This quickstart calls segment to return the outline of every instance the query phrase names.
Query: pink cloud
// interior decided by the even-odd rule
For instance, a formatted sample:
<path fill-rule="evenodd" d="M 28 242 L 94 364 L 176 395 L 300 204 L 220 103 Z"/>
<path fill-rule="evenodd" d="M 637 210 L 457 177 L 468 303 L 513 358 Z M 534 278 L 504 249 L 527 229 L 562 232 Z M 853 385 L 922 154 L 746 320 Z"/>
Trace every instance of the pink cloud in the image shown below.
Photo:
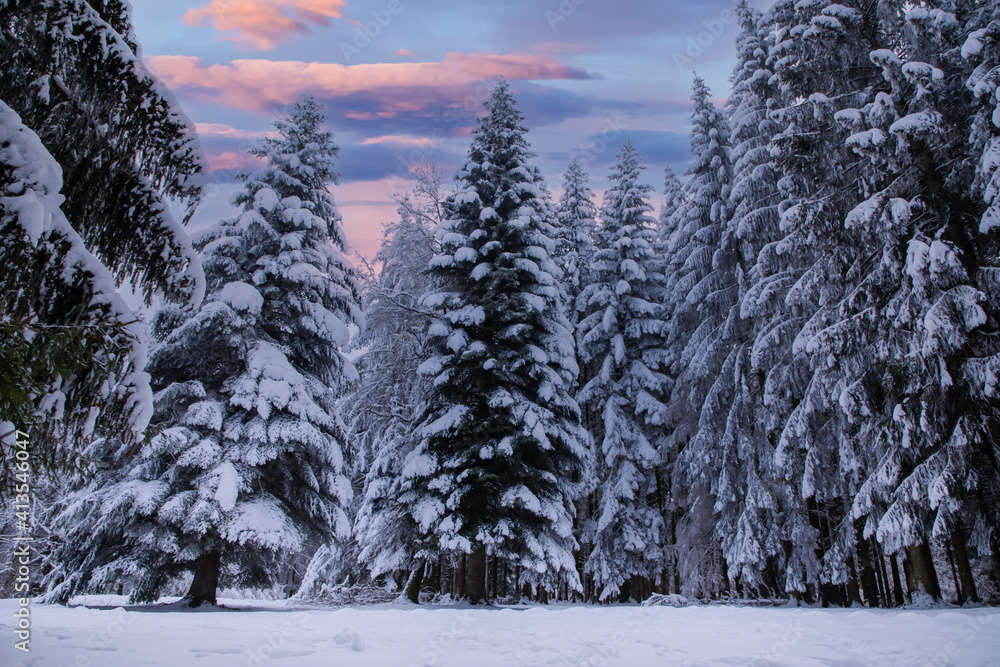
<path fill-rule="evenodd" d="M 236 139 L 258 139 L 263 136 L 273 137 L 277 137 L 278 133 L 274 131 L 257 131 L 238 129 L 226 124 L 212 123 L 195 123 L 195 128 L 199 135 L 204 138 L 213 137 Z"/>
<path fill-rule="evenodd" d="M 514 80 L 548 80 L 589 78 L 584 70 L 565 65 L 548 56 L 524 54 L 451 53 L 441 62 L 399 63 L 382 63 L 347 65 L 328 63 L 255 59 L 235 60 L 228 64 L 206 65 L 194 56 L 154 56 L 149 58 L 150 67 L 170 87 L 211 102 L 238 108 L 266 111 L 274 104 L 290 104 L 307 91 L 326 98 L 344 97 L 354 93 L 410 90 L 410 95 L 385 95 L 385 107 L 377 115 L 386 117 L 398 112 L 422 108 L 424 101 L 452 94 L 471 84 L 501 76 Z"/>
<path fill-rule="evenodd" d="M 260 166 L 263 162 L 257 157 L 245 152 L 225 151 L 220 153 L 214 154 L 210 152 L 206 155 L 211 171 L 230 170 L 241 170 Z"/>
<path fill-rule="evenodd" d="M 362 141 L 360 145 L 388 144 L 393 145 L 402 146 L 425 147 L 434 146 L 436 142 L 432 139 L 427 137 L 415 137 L 404 135 L 382 135 L 384 136 L 371 137 Z"/>
<path fill-rule="evenodd" d="M 419 55 L 411 50 L 405 49 L 399 49 L 396 51 L 396 55 L 404 57 L 416 57 Z"/>
<path fill-rule="evenodd" d="M 203 26 L 208 19 L 215 30 L 236 33 L 222 37 L 245 46 L 254 46 L 259 49 L 272 50 L 278 42 L 290 40 L 294 35 L 308 33 L 311 25 L 322 26 L 329 25 L 330 19 L 341 17 L 341 11 L 347 0 L 211 0 L 209 4 L 199 9 L 189 9 L 182 18 L 186 25 Z"/>

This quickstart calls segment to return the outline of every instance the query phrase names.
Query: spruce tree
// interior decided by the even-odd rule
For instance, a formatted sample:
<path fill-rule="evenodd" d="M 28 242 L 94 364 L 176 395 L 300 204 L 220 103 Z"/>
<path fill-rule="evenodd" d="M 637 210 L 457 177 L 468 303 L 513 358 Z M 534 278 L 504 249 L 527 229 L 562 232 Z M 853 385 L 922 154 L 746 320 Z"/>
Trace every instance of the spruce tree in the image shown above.
<path fill-rule="evenodd" d="M 767 14 L 774 37 L 767 58 L 784 103 L 771 114 L 781 130 L 772 137 L 770 152 L 781 175 L 778 183 L 781 238 L 761 251 L 771 269 L 751 294 L 780 299 L 784 307 L 766 335 L 757 337 L 755 354 L 775 354 L 764 383 L 764 403 L 775 414 L 775 463 L 780 477 L 787 481 L 776 490 L 783 514 L 780 532 L 786 557 L 783 587 L 793 595 L 846 604 L 855 531 L 846 517 L 848 503 L 858 482 L 857 468 L 852 468 L 852 453 L 841 451 L 846 420 L 836 400 L 844 388 L 839 358 L 821 352 L 814 337 L 837 322 L 840 303 L 851 289 L 851 269 L 863 260 L 863 248 L 856 231 L 844 227 L 845 216 L 858 203 L 858 189 L 846 133 L 834 117 L 838 112 L 868 100 L 878 75 L 868 56 L 873 39 L 880 35 L 873 14 L 864 12 L 854 2 L 778 3 Z"/>
<path fill-rule="evenodd" d="M 662 304 L 664 288 L 661 264 L 655 256 L 655 222 L 648 199 L 652 188 L 638 182 L 642 169 L 633 143 L 627 140 L 609 177 L 611 185 L 605 194 L 600 223 L 609 247 L 597 252 L 591 267 L 593 278 L 579 296 L 580 311 L 585 314 L 577 333 L 582 360 L 595 363 L 596 373 L 577 393 L 577 400 L 595 414 L 597 457 L 597 518 L 587 542 L 594 545 L 585 567 L 592 574 L 601 600 L 618 595 L 626 581 L 634 577 L 652 579 L 658 574 L 663 558 L 663 518 L 655 500 L 657 489 L 656 471 L 663 432 L 664 407 L 661 401 L 665 387 L 665 329 Z"/>
<path fill-rule="evenodd" d="M 412 577 L 406 594 L 416 603 L 425 563 L 413 557 L 419 541 L 416 525 L 396 497 L 404 458 L 418 445 L 413 433 L 418 409 L 430 386 L 416 370 L 428 353 L 426 331 L 431 319 L 420 307 L 417 300 L 433 286 L 426 269 L 438 246 L 432 230 L 440 221 L 442 199 L 440 180 L 435 169 L 419 173 L 416 191 L 399 199 L 400 220 L 386 227 L 376 259 L 382 270 L 367 279 L 363 289 L 365 328 L 357 343 L 362 352 L 357 362 L 362 381 L 345 402 L 343 409 L 357 455 L 354 462 L 356 473 L 364 478 L 355 526 L 359 558 L 372 578 L 404 571 Z"/>
<path fill-rule="evenodd" d="M 563 284 L 568 295 L 570 307 L 568 315 L 571 323 L 575 326 L 579 318 L 575 305 L 577 296 L 589 281 L 590 264 L 595 250 L 593 239 L 596 227 L 597 209 L 593 202 L 594 194 L 587 185 L 587 176 L 578 160 L 573 160 L 568 167 L 564 179 L 564 190 L 555 213 L 556 217 L 558 234 L 554 256 L 563 273 Z"/>
<path fill-rule="evenodd" d="M 200 238 L 209 294 L 203 307 L 192 316 L 170 307 L 159 312 L 153 326 L 160 343 L 152 352 L 148 368 L 155 391 L 157 435 L 141 447 L 126 447 L 112 437 L 95 442 L 92 454 L 105 466 L 96 478 L 57 507 L 67 539 L 57 558 L 60 566 L 49 578 L 50 599 L 64 601 L 77 592 L 129 582 L 133 601 L 151 601 L 174 576 L 193 569 L 195 575 L 185 601 L 192 606 L 215 603 L 217 585 L 265 586 L 271 582 L 276 560 L 332 538 L 348 538 L 351 529 L 344 509 L 353 492 L 344 472 L 344 437 L 334 413 L 335 386 L 355 373 L 339 350 L 347 343 L 348 323 L 358 320 L 357 291 L 351 266 L 345 258 L 340 218 L 328 187 L 338 179 L 332 163 L 338 151 L 316 102 L 309 97 L 293 107 L 291 117 L 274 123 L 278 135 L 253 151 L 268 161 L 260 174 L 246 175 L 246 186 L 233 200 L 244 208 L 241 216 L 221 223 Z"/>
<path fill-rule="evenodd" d="M 664 200 L 659 214 L 657 228 L 657 246 L 661 249 L 665 247 L 670 243 L 670 239 L 677 227 L 676 213 L 681 209 L 684 199 L 683 185 L 669 165 L 665 167 L 664 180 Z"/>
<path fill-rule="evenodd" d="M 713 257 L 713 271 L 704 281 L 701 311 L 713 330 L 703 345 L 706 353 L 691 356 L 704 360 L 692 368 L 696 374 L 716 371 L 716 378 L 700 419 L 696 441 L 714 443 L 718 454 L 703 459 L 718 478 L 714 509 L 716 519 L 714 534 L 722 549 L 731 586 L 746 596 L 777 588 L 776 576 L 783 552 L 777 529 L 779 512 L 775 490 L 774 449 L 767 437 L 768 410 L 763 406 L 762 375 L 754 357 L 755 324 L 767 323 L 766 312 L 747 296 L 760 272 L 756 262 L 763 245 L 778 236 L 776 171 L 771 167 L 767 146 L 776 127 L 766 116 L 777 95 L 764 61 L 767 44 L 760 13 L 743 3 L 737 9 L 742 29 L 737 41 L 737 62 L 731 79 L 734 90 L 726 106 L 732 131 L 733 182 L 719 246 Z"/>
<path fill-rule="evenodd" d="M 400 500 L 420 528 L 420 556 L 468 553 L 468 597 L 476 602 L 484 597 L 487 556 L 521 567 L 522 583 L 551 588 L 562 579 L 577 591 L 581 587 L 572 554 L 577 545 L 572 533 L 575 499 L 582 493 L 589 466 L 589 437 L 580 424 L 580 410 L 568 391 L 577 373 L 571 328 L 564 315 L 565 294 L 552 255 L 554 247 L 553 217 L 538 169 L 533 167 L 522 119 L 506 81 L 500 81 L 485 105 L 487 113 L 475 131 L 466 164 L 458 176 L 458 192 L 448 200 L 448 218 L 438 231 L 442 249 L 430 262 L 430 272 L 442 285 L 421 300 L 436 316 L 429 330 L 434 352 L 419 369 L 434 380 L 417 426 L 420 443 L 404 462 Z"/>
<path fill-rule="evenodd" d="M 0 101 L 0 260 L 6 268 L 0 295 L 0 433 L 0 494 L 7 489 L 16 472 L 22 485 L 28 480 L 13 456 L 15 439 L 30 440 L 33 473 L 86 468 L 74 440 L 91 437 L 95 430 L 113 424 L 131 438 L 143 431 L 151 416 L 152 400 L 148 377 L 142 371 L 146 364 L 145 329 L 118 294 L 112 273 L 86 249 L 86 244 L 61 211 L 62 171 L 33 131 L 24 126 L 15 112 Z"/>
<path fill-rule="evenodd" d="M 684 203 L 677 213 L 677 228 L 667 247 L 666 298 L 667 318 L 671 323 L 666 343 L 671 381 L 667 419 L 670 434 L 663 446 L 662 457 L 672 464 L 673 487 L 687 490 L 679 499 L 685 513 L 678 530 L 678 543 L 682 545 L 679 565 L 685 572 L 686 592 L 697 595 L 717 595 L 723 579 L 721 555 L 717 546 L 697 537 L 712 533 L 713 523 L 711 506 L 716 476 L 710 469 L 720 462 L 713 454 L 715 442 L 705 433 L 699 435 L 698 426 L 704 410 L 720 410 L 729 403 L 710 390 L 721 369 L 715 363 L 721 352 L 712 336 L 719 323 L 708 315 L 708 296 L 722 296 L 713 286 L 722 275 L 713 271 L 713 259 L 721 243 L 728 194 L 732 179 L 729 139 L 730 131 L 725 115 L 712 104 L 709 91 L 703 80 L 696 77 L 693 86 L 694 111 L 692 117 L 691 147 L 693 158 L 684 192 Z"/>
<path fill-rule="evenodd" d="M 971 156 L 977 168 L 973 191 L 981 196 L 987 207 L 982 215 L 979 227 L 980 234 L 995 239 L 1000 222 L 1000 6 L 983 3 L 968 18 L 968 36 L 961 49 L 961 54 L 974 69 L 965 84 L 973 93 L 975 114 L 970 135 Z M 1000 378 L 1000 355 L 990 354 L 967 362 L 967 376 L 978 399 L 996 410 L 997 384 L 995 378 Z M 992 464 L 992 476 L 986 471 L 976 472 L 981 481 L 979 501 L 988 515 L 1000 516 L 1000 457 L 994 444 L 992 456 L 979 456 L 976 460 L 979 465 Z M 993 527 L 989 539 L 984 539 L 981 533 L 975 537 L 980 544 L 987 544 L 993 560 L 993 582 L 1000 582 L 1000 529 Z M 999 292 L 995 283 L 984 279 L 996 274 L 989 269 L 980 272 L 980 290 L 992 299 Z M 991 255 L 996 258 L 1000 252 L 994 248 Z"/>
<path fill-rule="evenodd" d="M 981 526 L 975 542 L 984 543 L 996 522 L 989 503 L 990 481 L 996 477 L 987 425 L 995 418 L 997 406 L 986 393 L 977 370 L 995 356 L 996 302 L 993 288 L 996 272 L 996 240 L 980 232 L 982 206 L 969 191 L 975 165 L 967 156 L 965 119 L 970 115 L 972 99 L 965 87 L 966 67 L 959 53 L 960 26 L 954 14 L 939 9 L 914 8 L 894 14 L 902 42 L 901 49 L 872 51 L 871 58 L 881 69 L 888 89 L 863 108 L 846 110 L 837 116 L 853 133 L 847 140 L 859 157 L 859 171 L 867 196 L 848 215 L 845 224 L 860 231 L 876 259 L 858 270 L 857 286 L 841 306 L 842 323 L 819 341 L 825 349 L 839 356 L 863 360 L 845 366 L 848 384 L 840 402 L 856 427 L 850 431 L 854 449 L 868 456 L 865 481 L 854 498 L 853 513 L 862 531 L 859 541 L 875 535 L 890 553 L 906 548 L 918 586 L 935 597 L 941 596 L 930 559 L 930 540 L 937 537 L 954 549 L 956 566 L 965 582 L 957 594 L 978 600 L 967 555 L 969 530 Z"/>
<path fill-rule="evenodd" d="M 6 265 L 18 267 L 0 277 L 0 293 L 5 304 L 0 320 L 0 353 L 4 366 L 18 369 L 0 380 L 0 410 L 31 436 L 39 469 L 83 468 L 78 452 L 94 430 L 140 438 L 149 420 L 147 378 L 141 374 L 147 342 L 141 328 L 122 326 L 136 318 L 103 313 L 91 298 L 127 283 L 149 301 L 155 292 L 174 302 L 197 308 L 204 290 L 201 267 L 184 229 L 172 217 L 165 200 L 174 198 L 192 212 L 200 198 L 204 158 L 191 125 L 168 90 L 147 69 L 139 57 L 128 4 L 117 0 L 10 0 L 0 5 L 0 100 L 40 141 L 45 153 L 32 152 L 41 171 L 54 159 L 61 170 L 60 189 L 49 193 L 47 208 L 59 193 L 65 199 L 57 205 L 66 228 L 82 239 L 82 245 L 49 225 L 26 247 L 15 226 L 0 228 Z M 81 252 L 95 256 L 112 277 L 108 284 L 97 284 L 92 277 L 53 278 L 55 267 L 81 263 Z M 4 186 L 17 186 L 7 178 L 24 164 L 2 161 Z"/>

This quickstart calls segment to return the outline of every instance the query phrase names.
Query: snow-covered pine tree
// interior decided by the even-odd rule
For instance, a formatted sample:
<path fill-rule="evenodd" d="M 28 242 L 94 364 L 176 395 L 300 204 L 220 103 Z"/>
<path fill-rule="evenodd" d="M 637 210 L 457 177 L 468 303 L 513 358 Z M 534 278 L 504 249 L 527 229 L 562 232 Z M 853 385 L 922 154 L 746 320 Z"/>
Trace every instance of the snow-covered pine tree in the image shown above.
<path fill-rule="evenodd" d="M 118 293 L 112 274 L 88 249 L 61 211 L 62 171 L 33 131 L 23 125 L 14 110 L 0 102 L 0 260 L 5 268 L 0 289 L 0 435 L 0 493 L 6 489 L 17 472 L 24 483 L 28 482 L 13 457 L 16 430 L 20 429 L 32 443 L 32 473 L 82 467 L 77 449 L 69 446 L 71 437 L 89 437 L 98 425 L 114 424 L 131 436 L 144 431 L 153 410 L 148 378 L 142 371 L 146 364 L 145 331 Z M 38 431 L 29 427 L 39 419 L 52 420 L 44 429 L 63 434 L 65 440 L 35 440 Z"/>
<path fill-rule="evenodd" d="M 419 526 L 422 537 L 418 557 L 468 553 L 468 597 L 476 602 L 486 596 L 485 575 L 488 556 L 521 568 L 521 583 L 553 588 L 561 579 L 576 591 L 581 588 L 572 551 L 577 545 L 572 533 L 575 501 L 589 478 L 590 438 L 580 424 L 580 410 L 568 392 L 577 372 L 571 328 L 564 315 L 565 294 L 552 255 L 554 248 L 553 216 L 524 134 L 526 130 L 508 84 L 501 79 L 485 105 L 487 113 L 475 131 L 466 164 L 458 176 L 458 191 L 448 202 L 448 219 L 437 231 L 443 248 L 431 261 L 430 272 L 442 285 L 421 300 L 438 315 L 429 329 L 435 353 L 421 365 L 421 372 L 433 378 L 433 386 L 419 420 L 420 443 L 403 464 L 401 502 Z"/>
<path fill-rule="evenodd" d="M 148 421 L 148 383 L 141 371 L 146 342 L 141 328 L 127 334 L 119 325 L 134 318 L 97 317 L 95 309 L 84 313 L 93 291 L 107 291 L 108 285 L 86 287 L 81 273 L 69 280 L 55 279 L 49 271 L 58 264 L 78 265 L 78 249 L 94 255 L 113 276 L 110 287 L 128 282 L 148 299 L 157 291 L 170 300 L 197 307 L 203 290 L 201 268 L 187 235 L 169 212 L 164 198 L 175 198 L 192 210 L 200 198 L 204 159 L 193 128 L 173 98 L 136 55 L 138 47 L 131 29 L 128 4 L 117 0 L 90 2 L 82 0 L 7 0 L 0 7 L 0 98 L 46 148 L 37 166 L 44 173 L 53 158 L 63 171 L 44 185 L 46 189 L 59 180 L 64 201 L 57 205 L 68 228 L 84 240 L 82 246 L 49 227 L 29 254 L 15 227 L 7 227 L 2 242 L 8 251 L 19 255 L 19 270 L 3 272 L 0 289 L 7 306 L 0 316 L 0 348 L 17 371 L 2 382 L 0 393 L 4 414 L 29 430 L 39 469 L 73 466 L 82 444 L 94 429 L 140 438 Z M 134 373 L 124 370 L 125 358 L 132 357 Z"/>
<path fill-rule="evenodd" d="M 955 582 L 959 598 L 979 599 L 968 558 L 967 535 L 976 525 L 983 529 L 975 541 L 985 546 L 997 522 L 992 503 L 982 503 L 998 474 L 987 425 L 996 419 L 997 404 L 986 392 L 980 369 L 996 356 L 997 268 L 996 239 L 980 232 L 980 206 L 969 188 L 975 165 L 968 157 L 966 120 L 972 113 L 972 97 L 964 87 L 968 72 L 958 49 L 965 37 L 955 14 L 935 8 L 915 7 L 882 16 L 885 27 L 901 37 L 896 50 L 874 50 L 869 57 L 881 68 L 888 89 L 862 108 L 844 110 L 836 117 L 855 133 L 847 141 L 859 156 L 859 171 L 866 196 L 847 217 L 846 226 L 858 229 L 874 258 L 856 271 L 857 286 L 841 306 L 842 324 L 815 337 L 822 351 L 862 361 L 843 366 L 849 386 L 839 400 L 854 425 L 852 450 L 863 453 L 865 480 L 854 499 L 853 512 L 863 540 L 875 535 L 890 553 L 905 549 L 909 557 L 908 584 L 940 597 L 929 546 L 934 537 L 947 545 L 960 576 Z"/>
<path fill-rule="evenodd" d="M 694 439 L 704 406 L 721 410 L 725 402 L 708 394 L 720 371 L 708 361 L 717 357 L 711 334 L 718 323 L 707 315 L 705 297 L 712 292 L 713 258 L 720 247 L 732 174 L 730 155 L 730 129 L 725 115 L 712 104 L 708 88 L 702 79 L 695 77 L 693 88 L 694 111 L 692 115 L 691 148 L 693 159 L 684 188 L 684 202 L 677 214 L 677 228 L 666 249 L 666 319 L 671 323 L 666 343 L 671 384 L 667 417 L 668 437 L 662 445 L 661 456 L 671 469 L 672 488 L 686 490 L 676 495 L 685 512 L 677 533 L 678 554 L 686 593 L 699 596 L 718 596 L 723 585 L 723 565 L 717 544 L 707 544 L 703 536 L 713 533 L 712 496 L 717 475 L 709 470 L 719 462 L 712 454 L 715 445 L 705 437 Z"/>
<path fill-rule="evenodd" d="M 555 212 L 558 234 L 554 256 L 563 273 L 563 283 L 570 306 L 568 316 L 574 328 L 579 318 L 575 308 L 576 297 L 589 282 L 590 263 L 595 251 L 593 239 L 596 227 L 597 210 L 593 200 L 594 195 L 587 184 L 588 178 L 578 160 L 573 160 L 568 167 L 564 177 L 564 191 Z"/>
<path fill-rule="evenodd" d="M 577 400 L 595 415 L 597 506 L 594 534 L 585 537 L 594 546 L 585 567 L 593 577 L 599 600 L 611 599 L 623 592 L 642 599 L 659 573 L 663 562 L 663 526 L 656 473 L 663 430 L 664 407 L 661 401 L 665 387 L 665 328 L 662 303 L 664 287 L 661 263 L 655 255 L 655 221 L 649 201 L 650 186 L 638 183 L 642 168 L 634 145 L 627 139 L 610 174 L 601 214 L 601 226 L 609 247 L 598 251 L 591 266 L 592 278 L 580 294 L 578 308 L 584 315 L 577 334 L 580 354 L 585 362 L 593 362 L 597 373 L 578 391 Z M 632 591 L 622 589 L 630 581 Z"/>
<path fill-rule="evenodd" d="M 702 78 L 695 77 L 693 87 L 694 111 L 692 115 L 691 148 L 693 159 L 684 188 L 684 202 L 677 214 L 677 229 L 666 248 L 667 270 L 667 289 L 666 304 L 671 322 L 669 342 L 671 373 L 676 378 L 690 362 L 689 355 L 705 337 L 707 333 L 700 310 L 701 302 L 693 297 L 693 291 L 712 271 L 712 260 L 721 238 L 732 174 L 729 143 L 730 129 L 724 113 L 716 108 L 710 99 L 710 93 Z M 703 400 L 705 385 L 713 380 L 706 377 L 700 380 L 697 387 L 680 388 L 671 395 L 671 426 L 675 426 L 673 440 L 678 443 L 686 441 L 694 430 Z"/>
<path fill-rule="evenodd" d="M 664 199 L 657 222 L 657 248 L 661 250 L 669 245 L 670 238 L 677 228 L 676 214 L 681 208 L 684 201 L 683 185 L 670 166 L 666 165 L 664 176 Z"/>
<path fill-rule="evenodd" d="M 405 572 L 411 577 L 406 594 L 416 603 L 426 563 L 413 559 L 419 541 L 417 526 L 396 497 L 403 462 L 417 444 L 414 431 L 418 409 L 429 389 L 428 380 L 416 372 L 420 363 L 428 355 L 426 331 L 431 319 L 417 302 L 433 285 L 425 270 L 439 247 L 432 231 L 441 223 L 443 198 L 438 168 L 419 172 L 415 191 L 399 199 L 399 221 L 385 227 L 381 248 L 374 259 L 382 266 L 377 275 L 370 275 L 363 287 L 365 329 L 357 344 L 361 352 L 357 361 L 361 382 L 344 403 L 343 413 L 350 416 L 347 431 L 358 454 L 353 462 L 355 474 L 365 478 L 354 528 L 360 560 L 372 577 Z"/>
<path fill-rule="evenodd" d="M 856 229 L 845 228 L 844 219 L 860 200 L 858 175 L 854 169 L 855 157 L 845 142 L 849 134 L 834 118 L 838 111 L 867 104 L 881 78 L 868 56 L 873 44 L 886 36 L 877 25 L 877 12 L 866 11 L 856 2 L 781 2 L 768 12 L 774 38 L 767 58 L 785 104 L 771 113 L 782 129 L 771 141 L 771 154 L 783 177 L 779 180 L 782 239 L 765 247 L 760 257 L 775 269 L 753 293 L 758 299 L 777 289 L 784 306 L 783 316 L 772 321 L 773 329 L 757 338 L 755 353 L 780 354 L 771 364 L 764 386 L 765 405 L 783 422 L 777 435 L 776 465 L 785 483 L 778 490 L 783 519 L 781 534 L 787 558 L 783 587 L 791 594 L 845 605 L 854 588 L 851 572 L 856 533 L 846 514 L 859 481 L 857 453 L 843 447 L 846 421 L 837 400 L 857 358 L 826 353 L 816 336 L 837 326 L 842 301 L 856 285 L 856 272 L 871 254 Z"/>
<path fill-rule="evenodd" d="M 597 208 L 594 203 L 594 194 L 587 184 L 588 178 L 579 161 L 574 159 L 570 164 L 565 175 L 564 190 L 555 213 L 557 225 L 556 249 L 554 259 L 563 271 L 563 284 L 567 293 L 567 316 L 576 336 L 578 326 L 581 315 L 577 308 L 577 297 L 592 279 L 592 264 L 596 250 Z M 587 541 L 593 532 L 588 526 L 591 520 L 590 496 L 579 498 L 577 505 L 575 534 L 580 546 L 577 556 L 578 570 L 582 573 L 585 597 L 592 596 L 593 582 L 589 574 L 584 573 L 584 564 L 593 546 Z M 595 374 L 593 363 L 588 364 L 582 360 L 577 347 L 576 360 L 580 371 L 571 389 L 575 392 Z M 581 404 L 584 427 L 593 434 L 593 423 L 597 417 Z"/>
<path fill-rule="evenodd" d="M 148 301 L 155 291 L 181 302 L 197 302 L 202 288 L 199 266 L 188 237 L 166 207 L 165 198 L 174 198 L 186 206 L 189 215 L 200 200 L 205 161 L 192 126 L 172 94 L 143 64 L 131 25 L 130 6 L 121 0 L 9 0 L 0 7 L 0 25 L 7 38 L 0 42 L 0 98 L 21 116 L 23 123 L 34 130 L 65 173 L 63 212 L 94 254 L 111 270 L 118 282 L 132 282 Z"/>
<path fill-rule="evenodd" d="M 979 232 L 994 239 L 1000 223 L 1000 5 L 981 3 L 968 19 L 967 38 L 961 49 L 961 55 L 975 67 L 965 84 L 973 92 L 976 111 L 970 138 L 971 155 L 977 170 L 973 188 L 988 206 L 980 221 Z M 990 400 L 990 405 L 994 407 L 999 388 L 993 378 L 1000 378 L 1000 357 L 995 354 L 968 363 L 968 375 L 977 395 Z M 980 553 L 991 552 L 993 564 L 993 580 L 995 585 L 1000 585 L 1000 529 L 994 527 L 988 542 L 980 534 L 976 536 Z M 992 517 L 1000 516 L 1000 473 L 995 470 L 992 478 L 983 473 L 978 474 L 984 489 L 990 488 L 981 499 L 992 502 Z M 980 281 L 980 290 L 991 299 L 1000 292 L 996 286 Z M 998 457 L 979 457 L 978 462 L 997 461 Z M 996 258 L 1000 253 L 995 247 L 988 255 Z"/>
<path fill-rule="evenodd" d="M 716 517 L 714 533 L 722 549 L 731 588 L 745 596 L 778 590 L 776 571 L 781 567 L 782 547 L 777 529 L 779 508 L 775 496 L 774 448 L 767 436 L 768 410 L 763 406 L 762 375 L 753 357 L 755 325 L 766 324 L 769 304 L 763 308 L 746 296 L 761 272 L 756 260 L 764 243 L 778 238 L 777 177 L 766 148 L 777 126 L 767 118 L 768 107 L 773 106 L 778 95 L 765 64 L 767 45 L 761 14 L 744 2 L 737 9 L 742 31 L 737 39 L 737 62 L 731 79 L 734 91 L 726 105 L 732 131 L 734 177 L 721 242 L 713 258 L 713 272 L 703 282 L 702 312 L 713 330 L 703 347 L 706 353 L 691 355 L 718 374 L 703 409 L 695 442 L 714 443 L 718 454 L 701 459 L 710 464 L 705 474 L 718 476 L 714 510 Z M 682 373 L 678 382 L 687 382 Z"/>
<path fill-rule="evenodd" d="M 966 84 L 975 97 L 977 109 L 973 120 L 971 137 L 973 158 L 978 164 L 975 188 L 980 191 L 988 207 L 982 218 L 981 232 L 986 233 L 1000 225 L 1000 129 L 1000 72 L 1000 7 L 994 7 L 989 14 L 984 6 L 969 24 L 968 36 L 961 50 L 961 55 L 975 67 Z"/>
<path fill-rule="evenodd" d="M 245 176 L 246 186 L 233 200 L 244 207 L 240 217 L 224 221 L 200 238 L 209 294 L 203 307 L 191 317 L 171 308 L 160 311 L 154 323 L 159 340 L 148 365 L 155 391 L 157 435 L 140 447 L 127 447 L 111 437 L 94 444 L 94 458 L 105 466 L 95 479 L 57 507 L 67 541 L 56 557 L 60 567 L 49 576 L 50 599 L 64 601 L 77 592 L 130 582 L 134 601 L 152 601 L 172 577 L 193 569 L 195 575 L 185 601 L 193 606 L 215 602 L 217 584 L 257 586 L 270 584 L 277 558 L 333 538 L 348 538 L 351 530 L 344 508 L 353 494 L 345 472 L 343 429 L 334 415 L 335 386 L 356 372 L 339 350 L 347 342 L 348 324 L 358 319 L 357 292 L 352 268 L 345 258 L 340 218 L 328 187 L 338 179 L 333 165 L 337 150 L 315 100 L 308 98 L 294 105 L 291 117 L 274 123 L 278 136 L 254 151 L 268 161 L 263 172 Z"/>

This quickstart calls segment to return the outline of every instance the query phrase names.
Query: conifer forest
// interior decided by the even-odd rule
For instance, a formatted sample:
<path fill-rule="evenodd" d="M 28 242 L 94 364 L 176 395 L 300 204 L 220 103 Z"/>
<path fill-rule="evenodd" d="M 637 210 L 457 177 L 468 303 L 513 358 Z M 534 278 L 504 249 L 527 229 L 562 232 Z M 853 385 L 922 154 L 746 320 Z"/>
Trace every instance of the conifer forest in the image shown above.
<path fill-rule="evenodd" d="M 489 78 L 456 171 L 430 161 L 414 167 L 394 199 L 376 254 L 355 253 L 338 206 L 342 158 L 335 134 L 346 120 L 319 95 L 302 94 L 250 142 L 227 216 L 196 227 L 188 222 L 206 199 L 211 169 L 194 123 L 146 58 L 126 0 L 0 0 L 0 598 L 32 598 L 32 612 L 106 594 L 132 607 L 175 598 L 174 609 L 213 608 L 235 594 L 314 605 L 547 606 L 597 613 L 608 606 L 982 608 L 1000 603 L 1000 5 L 994 0 L 785 0 L 732 3 L 736 55 L 726 91 L 686 72 L 689 164 L 684 174 L 644 156 L 641 143 L 623 134 L 608 168 L 575 158 L 547 181 L 532 145 L 533 106 L 522 105 L 517 80 Z M 357 632 L 338 643 L 363 651 Z"/>

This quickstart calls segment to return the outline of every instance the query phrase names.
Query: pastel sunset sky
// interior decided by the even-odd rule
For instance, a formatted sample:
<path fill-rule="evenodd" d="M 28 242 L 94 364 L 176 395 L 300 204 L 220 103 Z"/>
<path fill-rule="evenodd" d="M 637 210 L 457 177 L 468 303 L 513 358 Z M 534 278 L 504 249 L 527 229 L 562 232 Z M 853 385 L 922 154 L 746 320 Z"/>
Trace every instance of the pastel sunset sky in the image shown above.
<path fill-rule="evenodd" d="M 467 0 L 133 0 L 135 28 L 148 66 L 171 88 L 198 129 L 213 172 L 207 195 L 192 224 L 196 227 L 236 213 L 228 203 L 236 170 L 255 166 L 245 149 L 306 92 L 314 94 L 324 105 L 340 149 L 341 184 L 334 188 L 351 248 L 370 258 L 377 249 L 383 223 L 396 215 L 391 193 L 407 191 L 409 168 L 424 161 L 441 164 L 448 179 L 462 161 L 482 103 L 498 75 L 510 80 L 531 133 L 527 135 L 551 190 L 558 195 L 564 169 L 573 157 L 582 159 L 599 196 L 621 143 L 631 136 L 647 166 L 646 181 L 660 192 L 666 163 L 681 175 L 687 168 L 691 81 L 694 71 L 704 78 L 721 104 L 727 97 L 737 31 L 732 0 L 673 1 L 669 0 L 517 0 L 486 2 Z M 769 0 L 753 2 L 763 9 Z"/>

